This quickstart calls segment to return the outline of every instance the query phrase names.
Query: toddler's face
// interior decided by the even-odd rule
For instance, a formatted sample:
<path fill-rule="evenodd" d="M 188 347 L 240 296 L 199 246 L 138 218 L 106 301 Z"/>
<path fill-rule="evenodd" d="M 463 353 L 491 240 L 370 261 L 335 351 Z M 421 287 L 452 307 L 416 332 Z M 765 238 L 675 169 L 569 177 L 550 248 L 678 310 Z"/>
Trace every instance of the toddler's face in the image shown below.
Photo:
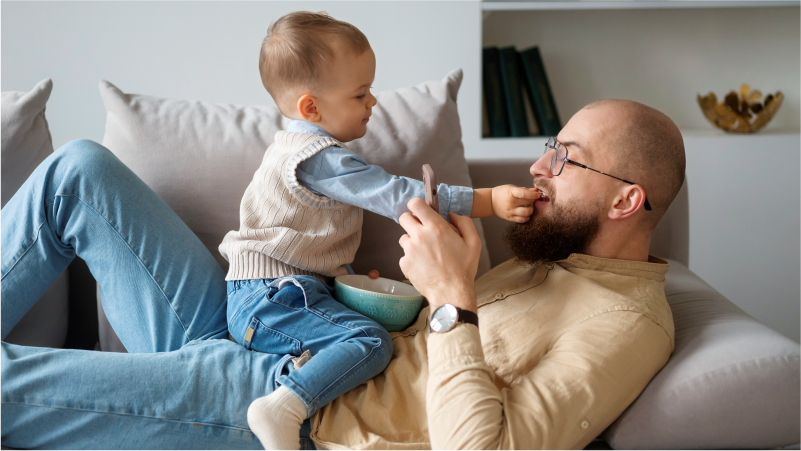
<path fill-rule="evenodd" d="M 376 103 L 376 99 L 370 91 L 371 85 L 375 76 L 376 60 L 373 50 L 369 49 L 360 55 L 356 55 L 348 51 L 340 52 L 327 73 L 325 82 L 315 95 L 317 102 L 317 109 L 320 115 L 320 120 L 316 123 L 340 141 L 347 142 L 363 137 L 366 132 L 366 125 L 372 113 L 372 108 Z"/>

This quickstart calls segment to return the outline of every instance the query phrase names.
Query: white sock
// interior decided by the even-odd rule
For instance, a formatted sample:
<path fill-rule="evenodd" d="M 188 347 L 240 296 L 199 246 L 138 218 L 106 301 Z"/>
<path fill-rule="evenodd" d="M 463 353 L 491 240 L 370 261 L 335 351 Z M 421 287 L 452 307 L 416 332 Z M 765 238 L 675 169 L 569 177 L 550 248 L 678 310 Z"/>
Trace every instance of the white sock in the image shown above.
<path fill-rule="evenodd" d="M 306 407 L 302 400 L 283 385 L 269 395 L 257 399 L 249 406 L 247 414 L 247 420 L 251 429 L 259 439 L 266 450 L 300 450 L 299 436 L 301 424 L 307 417 Z"/>

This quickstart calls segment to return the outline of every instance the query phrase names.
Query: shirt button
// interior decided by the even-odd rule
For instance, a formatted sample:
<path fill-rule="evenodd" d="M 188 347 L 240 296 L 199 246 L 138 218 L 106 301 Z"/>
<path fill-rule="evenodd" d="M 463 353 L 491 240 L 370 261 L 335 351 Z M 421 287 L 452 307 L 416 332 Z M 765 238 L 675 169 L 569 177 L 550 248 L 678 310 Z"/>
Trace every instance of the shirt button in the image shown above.
<path fill-rule="evenodd" d="M 501 299 L 503 298 L 503 294 L 499 293 L 495 295 L 495 299 Z"/>
<path fill-rule="evenodd" d="M 587 420 L 583 420 L 585 421 L 582 421 L 580 426 L 581 426 L 582 429 L 588 429 L 590 425 L 588 421 Z"/>

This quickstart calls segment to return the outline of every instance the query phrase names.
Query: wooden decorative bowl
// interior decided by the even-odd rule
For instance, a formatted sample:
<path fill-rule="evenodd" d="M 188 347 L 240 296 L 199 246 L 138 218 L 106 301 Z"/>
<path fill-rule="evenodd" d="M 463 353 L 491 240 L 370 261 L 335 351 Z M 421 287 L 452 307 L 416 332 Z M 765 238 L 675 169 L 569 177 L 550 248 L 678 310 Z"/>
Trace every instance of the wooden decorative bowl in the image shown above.
<path fill-rule="evenodd" d="M 760 103 L 763 94 L 758 90 L 751 91 L 749 84 L 743 84 L 740 88 L 739 94 L 732 90 L 726 95 L 723 103 L 719 103 L 714 93 L 710 93 L 704 97 L 697 95 L 697 100 L 705 116 L 713 125 L 727 132 L 742 133 L 753 133 L 764 127 L 773 117 L 781 105 L 785 96 L 778 90 L 774 95 L 768 94 L 765 98 L 764 103 Z"/>

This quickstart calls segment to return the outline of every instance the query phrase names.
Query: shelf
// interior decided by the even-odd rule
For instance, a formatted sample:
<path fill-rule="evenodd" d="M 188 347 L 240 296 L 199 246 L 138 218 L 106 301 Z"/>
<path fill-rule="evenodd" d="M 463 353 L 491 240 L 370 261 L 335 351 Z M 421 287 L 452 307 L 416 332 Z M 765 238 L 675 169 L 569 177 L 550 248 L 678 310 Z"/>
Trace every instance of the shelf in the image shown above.
<path fill-rule="evenodd" d="M 699 1 L 681 0 L 667 0 L 655 1 L 637 0 L 615 1 L 491 1 L 483 0 L 481 9 L 486 12 L 497 11 L 555 10 L 592 10 L 615 9 L 678 9 L 701 8 L 736 8 L 791 7 L 801 5 L 801 1 L 796 0 L 778 1 L 768 1 L 752 0 L 748 1 L 712 0 Z"/>
<path fill-rule="evenodd" d="M 477 148 L 471 146 L 466 149 L 466 156 L 468 160 L 528 160 L 533 162 L 541 155 L 548 137 L 542 136 L 533 136 L 531 137 L 515 137 L 493 138 L 485 137 L 480 140 Z M 773 144 L 785 149 L 789 142 L 797 142 L 801 133 L 793 131 L 770 129 L 751 134 L 733 134 L 714 129 L 686 129 L 681 131 L 686 148 L 695 148 L 697 142 L 709 143 L 710 138 L 717 145 L 743 145 L 754 146 L 752 140 L 769 141 Z M 485 156 L 492 155 L 491 159 Z M 793 144 L 792 148 L 798 147 Z"/>

